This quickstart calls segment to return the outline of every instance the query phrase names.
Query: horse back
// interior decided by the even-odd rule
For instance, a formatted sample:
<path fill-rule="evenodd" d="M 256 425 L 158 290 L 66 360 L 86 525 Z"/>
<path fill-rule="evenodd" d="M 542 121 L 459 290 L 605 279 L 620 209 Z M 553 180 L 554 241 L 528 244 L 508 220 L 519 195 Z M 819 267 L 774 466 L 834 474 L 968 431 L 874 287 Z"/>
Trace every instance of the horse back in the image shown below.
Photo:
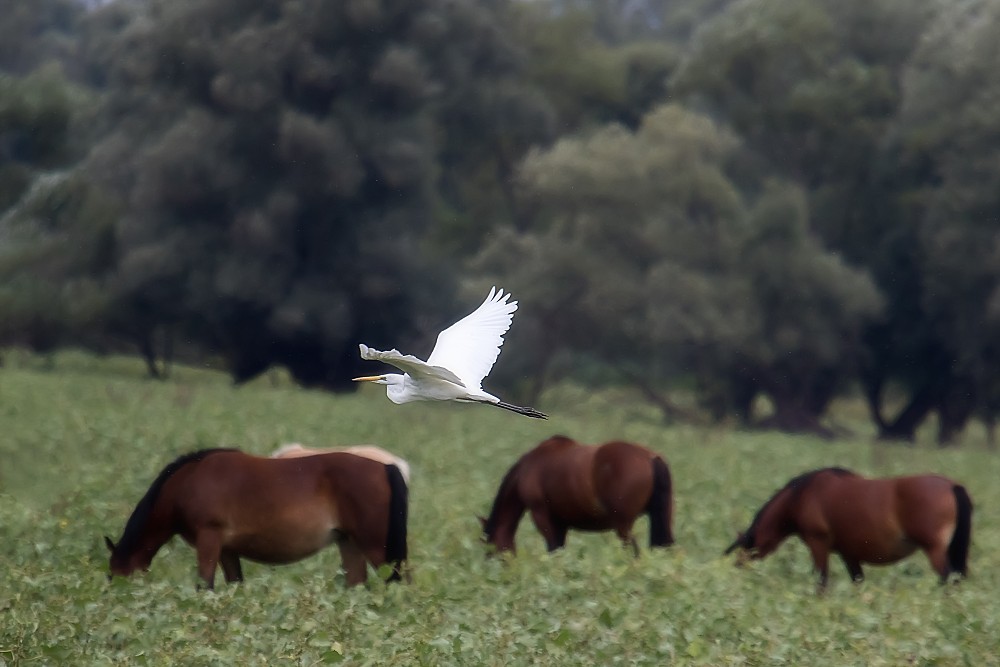
<path fill-rule="evenodd" d="M 897 522 L 897 485 L 894 479 L 870 479 L 855 474 L 845 475 L 829 475 L 819 476 L 798 492 L 798 506 L 820 514 L 831 529 L 843 529 L 849 526 L 865 526 L 871 523 L 880 524 L 886 521 Z"/>
<path fill-rule="evenodd" d="M 348 530 L 368 518 L 380 501 L 388 502 L 389 490 L 384 465 L 373 460 L 344 453 L 319 454 L 309 458 L 269 459 L 232 451 L 217 453 L 178 473 L 164 491 L 169 493 L 180 517 L 193 526 L 214 525 L 234 534 L 253 530 L 266 524 L 281 525 L 303 534 L 341 529 Z"/>
<path fill-rule="evenodd" d="M 870 480 L 858 475 L 837 469 L 824 469 L 801 476 L 789 483 L 781 493 L 785 494 L 787 513 L 799 534 L 827 535 L 837 548 L 847 548 L 856 535 L 864 542 L 872 533 L 884 533 L 892 527 L 886 525 L 887 521 L 895 522 L 894 512 L 890 509 L 893 503 L 893 489 L 882 480 Z"/>
<path fill-rule="evenodd" d="M 517 495 L 528 508 L 542 508 L 569 525 L 576 527 L 589 527 L 604 514 L 598 498 L 592 473 L 597 447 L 578 443 L 562 436 L 556 436 L 545 441 L 521 457 L 516 465 L 517 474 L 515 479 Z"/>
<path fill-rule="evenodd" d="M 293 472 L 289 477 L 294 484 L 301 484 L 314 489 L 313 498 L 317 505 L 325 502 L 335 509 L 339 528 L 348 532 L 357 532 L 373 524 L 381 525 L 388 510 L 393 490 L 386 472 L 386 464 L 375 459 L 346 452 L 330 452 L 309 457 L 307 465 L 303 465 L 302 459 L 291 459 L 286 462 Z"/>
<path fill-rule="evenodd" d="M 956 512 L 952 481 L 935 475 L 901 477 L 869 479 L 857 476 L 820 480 L 811 488 L 803 492 L 802 514 L 806 517 L 806 531 L 828 534 L 835 550 L 864 562 L 879 563 L 894 562 L 911 554 L 916 548 L 939 544 L 947 544 L 954 530 Z"/>
<path fill-rule="evenodd" d="M 528 506 L 543 506 L 561 521 L 572 527 L 591 530 L 602 530 L 612 527 L 621 514 L 637 515 L 645 509 L 652 492 L 653 474 L 652 461 L 657 455 L 644 447 L 617 441 L 598 446 L 581 444 L 564 438 L 555 438 L 545 442 L 522 459 L 519 483 L 522 496 Z"/>
<path fill-rule="evenodd" d="M 387 465 L 395 465 L 400 471 L 406 483 L 410 483 L 410 468 L 408 462 L 400 457 L 376 445 L 355 445 L 344 447 L 334 447 L 318 448 L 308 447 L 298 443 L 289 443 L 281 446 L 271 454 L 269 458 L 292 458 L 309 457 L 321 454 L 344 452 L 377 461 Z"/>

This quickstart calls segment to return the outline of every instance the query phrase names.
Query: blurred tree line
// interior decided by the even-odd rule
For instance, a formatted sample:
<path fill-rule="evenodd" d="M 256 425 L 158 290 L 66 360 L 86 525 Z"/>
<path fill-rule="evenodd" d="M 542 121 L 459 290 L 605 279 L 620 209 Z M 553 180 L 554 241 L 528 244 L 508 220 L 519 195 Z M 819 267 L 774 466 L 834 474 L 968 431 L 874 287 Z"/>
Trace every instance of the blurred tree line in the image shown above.
<path fill-rule="evenodd" d="M 302 384 L 344 391 L 364 368 L 356 343 L 428 352 L 436 332 L 499 283 L 523 303 L 494 380 L 532 403 L 549 383 L 564 377 L 632 385 L 672 419 L 708 417 L 795 431 L 828 432 L 824 419 L 832 399 L 860 386 L 882 438 L 908 440 L 933 415 L 941 444 L 952 443 L 974 416 L 991 426 L 1000 407 L 1000 78 L 1000 0 L 112 0 L 4 0 L 0 37 L 0 344 L 137 351 L 153 376 L 166 374 L 172 358 L 219 357 L 237 382 L 281 364 Z M 701 408 L 680 407 L 671 394 L 680 385 L 694 388 Z M 754 414 L 762 396 L 774 412 Z"/>

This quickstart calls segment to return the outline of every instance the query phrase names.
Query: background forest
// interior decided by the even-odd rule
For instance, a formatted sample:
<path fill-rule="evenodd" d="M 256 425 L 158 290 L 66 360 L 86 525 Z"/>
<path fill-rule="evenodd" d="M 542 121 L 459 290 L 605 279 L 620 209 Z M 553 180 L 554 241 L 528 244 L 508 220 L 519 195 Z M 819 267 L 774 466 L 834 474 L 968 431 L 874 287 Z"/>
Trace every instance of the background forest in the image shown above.
<path fill-rule="evenodd" d="M 627 385 L 673 420 L 733 420 L 783 430 L 828 433 L 827 408 L 843 392 L 860 392 L 881 438 L 908 440 L 933 416 L 941 445 L 955 442 L 970 418 L 992 425 L 1000 408 L 1000 25 L 1000 0 L 191 0 L 0 0 L 0 347 L 23 346 L 42 353 L 66 346 L 142 355 L 152 376 L 166 375 L 172 361 L 218 365 L 240 383 L 281 366 L 301 385 L 351 391 L 350 377 L 372 370 L 358 357 L 357 342 L 426 355 L 438 330 L 475 306 L 493 283 L 509 289 L 522 304 L 490 385 L 530 405 L 556 381 Z"/>

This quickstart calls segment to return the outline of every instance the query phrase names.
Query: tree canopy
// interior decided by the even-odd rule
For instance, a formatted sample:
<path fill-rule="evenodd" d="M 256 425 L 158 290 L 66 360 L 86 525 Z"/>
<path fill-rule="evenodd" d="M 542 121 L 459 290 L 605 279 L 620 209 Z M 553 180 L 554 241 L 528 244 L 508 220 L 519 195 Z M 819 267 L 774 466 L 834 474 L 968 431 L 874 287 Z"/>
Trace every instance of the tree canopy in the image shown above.
<path fill-rule="evenodd" d="M 670 389 L 693 386 L 702 415 L 785 429 L 829 432 L 826 410 L 837 395 L 860 386 L 881 437 L 908 439 L 934 414 L 944 444 L 977 413 L 991 424 L 1000 408 L 1000 267 L 997 85 L 999 0 L 731 0 L 520 2 L 512 0 L 116 0 L 94 8 L 69 0 L 11 0 L 0 35 L 0 344 L 138 350 L 156 376 L 173 354 L 219 358 L 238 382 L 281 364 L 301 383 L 343 391 L 362 367 L 356 343 L 420 349 L 490 283 L 512 289 L 522 304 L 513 336 L 531 344 L 508 345 L 495 378 L 512 392 L 539 393 L 553 380 L 620 382 L 636 388 L 671 418 L 692 418 Z"/>

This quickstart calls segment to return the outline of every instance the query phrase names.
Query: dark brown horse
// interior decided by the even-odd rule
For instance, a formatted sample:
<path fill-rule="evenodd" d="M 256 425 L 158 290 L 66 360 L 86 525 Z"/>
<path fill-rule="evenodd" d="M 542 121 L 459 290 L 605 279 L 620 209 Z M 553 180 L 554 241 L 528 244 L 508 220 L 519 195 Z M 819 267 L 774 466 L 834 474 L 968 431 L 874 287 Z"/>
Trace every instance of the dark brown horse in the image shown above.
<path fill-rule="evenodd" d="M 632 532 L 633 523 L 640 514 L 648 514 L 650 521 L 650 547 L 668 546 L 674 543 L 671 526 L 673 507 L 671 478 L 668 466 L 658 454 L 642 446 L 618 441 L 596 446 L 583 445 L 563 436 L 553 436 L 522 456 L 503 478 L 488 519 L 481 519 L 485 541 L 495 546 L 498 551 L 515 550 L 515 533 L 523 513 L 528 509 L 550 552 L 564 546 L 568 528 L 595 531 L 614 530 L 620 539 L 638 555 L 638 546 Z"/>
<path fill-rule="evenodd" d="M 882 565 L 899 561 L 919 549 L 924 550 L 943 584 L 953 572 L 966 577 L 971 531 L 972 503 L 964 486 L 942 476 L 926 475 L 876 479 L 867 479 L 843 468 L 827 468 L 806 473 L 791 480 L 758 511 L 749 528 L 725 551 L 726 555 L 739 548 L 752 559 L 761 559 L 774 551 L 789 536 L 798 535 L 808 547 L 819 576 L 819 589 L 825 588 L 828 576 L 828 558 L 831 551 L 839 554 L 853 580 L 859 583 L 863 578 L 862 563 Z"/>
<path fill-rule="evenodd" d="M 335 542 L 340 548 L 348 586 L 367 581 L 367 561 L 376 567 L 388 562 L 394 567 L 390 580 L 397 580 L 407 555 L 408 488 L 398 467 L 347 453 L 321 454 L 306 458 L 275 459 L 252 456 L 233 449 L 209 449 L 182 456 L 165 467 L 133 511 L 117 544 L 104 537 L 111 554 L 110 574 L 128 576 L 137 569 L 147 570 L 156 552 L 176 533 L 197 550 L 199 579 L 211 590 L 217 565 L 221 564 L 227 582 L 242 581 L 241 557 L 268 564 L 283 564 L 298 561 Z"/>

